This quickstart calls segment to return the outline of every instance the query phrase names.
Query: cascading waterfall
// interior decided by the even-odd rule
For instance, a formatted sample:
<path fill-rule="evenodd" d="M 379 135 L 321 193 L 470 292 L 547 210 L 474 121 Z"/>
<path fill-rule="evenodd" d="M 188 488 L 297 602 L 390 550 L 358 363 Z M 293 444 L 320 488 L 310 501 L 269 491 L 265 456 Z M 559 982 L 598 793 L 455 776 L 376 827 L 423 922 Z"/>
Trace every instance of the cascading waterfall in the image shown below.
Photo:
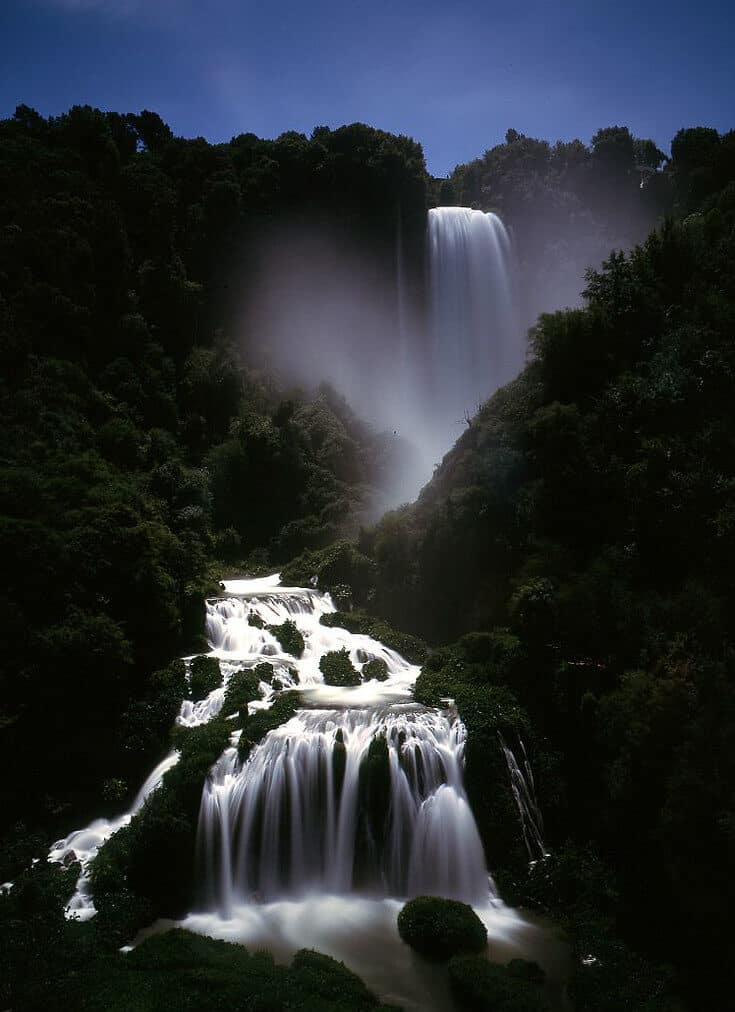
<path fill-rule="evenodd" d="M 425 708 L 409 700 L 418 669 L 370 637 L 320 625 L 319 616 L 334 609 L 328 596 L 306 590 L 278 590 L 263 584 L 258 595 L 209 602 L 207 626 L 210 641 L 220 656 L 280 661 L 278 643 L 267 630 L 249 624 L 249 615 L 274 624 L 291 617 L 304 635 L 306 646 L 302 659 L 283 659 L 312 708 L 300 710 L 290 721 L 270 733 L 242 764 L 235 746 L 225 751 L 204 785 L 199 825 L 199 851 L 205 887 L 205 904 L 227 918 L 237 904 L 319 892 L 346 895 L 358 890 L 374 895 L 404 897 L 426 892 L 483 904 L 496 895 L 485 865 L 482 845 L 462 784 L 465 728 L 455 714 Z M 328 650 L 347 649 L 356 668 L 377 657 L 387 662 L 388 679 L 343 690 L 324 685 L 317 661 Z"/>
<path fill-rule="evenodd" d="M 372 637 L 321 624 L 320 617 L 335 611 L 329 596 L 309 588 L 283 588 L 276 577 L 226 583 L 222 597 L 207 602 L 207 629 L 211 652 L 219 661 L 224 683 L 201 701 L 183 700 L 177 722 L 192 728 L 221 714 L 232 675 L 266 660 L 273 666 L 273 680 L 260 682 L 260 698 L 247 706 L 250 712 L 271 706 L 280 688 L 298 688 L 302 705 L 291 719 L 265 736 L 244 762 L 238 757 L 238 730 L 202 785 L 197 855 L 201 905 L 180 922 L 188 930 L 270 949 L 283 959 L 307 945 L 345 961 L 385 998 L 408 1009 L 443 1012 L 451 1006 L 445 982 L 417 966 L 397 935 L 396 918 L 402 902 L 411 895 L 431 894 L 470 901 L 486 924 L 494 953 L 547 960 L 548 938 L 498 899 L 463 785 L 465 729 L 453 708 L 432 709 L 413 702 L 413 686 L 420 669 Z M 84 921 L 95 915 L 88 865 L 109 837 L 132 819 L 179 758 L 175 750 L 149 775 L 129 811 L 114 820 L 99 820 L 54 845 L 48 859 L 64 863 L 79 859 L 82 871 L 66 915 Z M 522 760 L 501 740 L 529 847 L 543 852 L 540 815 L 535 800 L 531 770 L 520 743 Z M 344 689 L 325 685 L 318 661 L 326 652 L 345 649 L 358 672 L 374 659 L 384 660 L 388 677 Z M 286 653 L 269 627 L 287 620 L 294 621 L 306 643 L 299 660 Z"/>
<path fill-rule="evenodd" d="M 200 817 L 200 836 L 209 901 L 228 917 L 235 902 L 301 895 L 316 891 L 347 895 L 360 887 L 378 895 L 407 896 L 426 892 L 486 904 L 490 888 L 481 842 L 462 785 L 461 769 L 465 734 L 461 721 L 409 704 L 362 709 L 303 711 L 269 735 L 242 767 L 235 748 L 226 751 L 205 786 Z"/>
<path fill-rule="evenodd" d="M 543 838 L 543 817 L 537 801 L 533 773 L 522 739 L 518 738 L 518 751 L 521 758 L 519 762 L 514 751 L 506 743 L 502 735 L 498 733 L 499 741 L 504 754 L 510 778 L 511 787 L 519 814 L 524 839 L 530 862 L 549 856 Z"/>
<path fill-rule="evenodd" d="M 516 375 L 522 364 L 523 348 L 515 306 L 514 287 L 514 261 L 510 236 L 498 215 L 460 207 L 437 207 L 428 212 L 428 236 L 430 316 L 431 399 L 434 423 L 448 447 L 465 415 L 474 413 L 480 403 Z"/>

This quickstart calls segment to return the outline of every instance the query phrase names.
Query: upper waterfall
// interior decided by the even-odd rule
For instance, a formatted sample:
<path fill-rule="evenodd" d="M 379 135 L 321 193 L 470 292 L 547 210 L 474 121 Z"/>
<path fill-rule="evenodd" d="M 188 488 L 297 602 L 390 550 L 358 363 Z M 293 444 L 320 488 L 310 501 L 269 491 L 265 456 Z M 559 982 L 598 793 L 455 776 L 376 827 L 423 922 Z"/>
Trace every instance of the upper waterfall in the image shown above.
<path fill-rule="evenodd" d="M 522 363 L 523 349 L 515 307 L 514 288 L 514 256 L 509 234 L 499 216 L 463 207 L 436 207 L 428 213 L 428 269 L 430 322 L 429 345 L 429 376 L 433 423 L 448 445 L 466 415 L 474 413 L 481 402 L 516 374 Z"/>

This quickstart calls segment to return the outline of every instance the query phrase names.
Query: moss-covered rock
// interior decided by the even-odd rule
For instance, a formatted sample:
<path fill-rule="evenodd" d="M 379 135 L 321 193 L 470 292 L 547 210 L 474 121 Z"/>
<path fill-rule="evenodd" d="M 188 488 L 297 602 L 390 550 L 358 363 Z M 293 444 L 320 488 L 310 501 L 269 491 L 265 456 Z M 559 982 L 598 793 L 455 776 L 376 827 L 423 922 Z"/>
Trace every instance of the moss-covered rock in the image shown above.
<path fill-rule="evenodd" d="M 297 658 L 301 657 L 304 651 L 305 643 L 302 635 L 294 622 L 290 620 L 286 620 L 285 622 L 279 625 L 271 625 L 267 626 L 268 631 L 277 639 L 280 644 L 283 651 Z"/>
<path fill-rule="evenodd" d="M 347 650 L 343 648 L 338 651 L 330 651 L 322 656 L 319 663 L 319 668 L 323 675 L 325 684 L 339 687 L 354 686 L 359 685 L 361 681 L 360 674 L 353 665 Z"/>
<path fill-rule="evenodd" d="M 543 989 L 544 973 L 538 965 L 521 960 L 513 960 L 506 966 L 498 965 L 478 956 L 456 956 L 449 961 L 450 987 L 458 1008 L 473 1012 L 551 1012 Z"/>
<path fill-rule="evenodd" d="M 144 923 L 157 916 L 176 916 L 185 912 L 194 900 L 195 880 L 193 874 L 196 832 L 202 784 L 209 770 L 229 743 L 232 725 L 221 716 L 194 728 L 176 727 L 173 742 L 180 754 L 179 762 L 167 772 L 162 785 L 151 794 L 131 822 L 108 839 L 92 863 L 90 873 L 100 923 L 110 944 L 121 945 Z"/>
<path fill-rule="evenodd" d="M 460 954 L 482 952 L 487 944 L 487 929 L 470 906 L 458 901 L 427 896 L 421 896 L 409 901 L 398 914 L 398 930 L 403 941 L 430 960 L 439 961 Z"/>
<path fill-rule="evenodd" d="M 13 990 L 13 1007 L 26 1010 L 71 1008 L 84 1012 L 162 1012 L 168 1008 L 181 1012 L 223 1012 L 229 1008 L 251 1012 L 389 1012 L 356 975 L 341 963 L 325 955 L 305 949 L 297 952 L 290 966 L 278 965 L 269 953 L 261 951 L 250 953 L 245 947 L 176 929 L 149 937 L 129 953 L 113 951 L 101 952 L 98 945 L 85 948 L 82 940 L 95 930 L 93 925 L 70 925 L 68 933 L 79 939 L 76 949 L 67 944 L 52 945 L 36 954 L 36 973 L 17 974 L 22 986 Z M 19 944 L 13 954 L 16 970 L 32 966 L 30 956 L 24 964 L 19 958 L 24 948 Z"/>
<path fill-rule="evenodd" d="M 263 629 L 266 624 L 264 620 L 254 612 L 252 611 L 248 614 L 247 621 L 249 626 L 254 627 L 259 629 Z"/>
<path fill-rule="evenodd" d="M 191 661 L 190 674 L 190 694 L 193 699 L 198 700 L 205 698 L 215 689 L 221 687 L 223 678 L 218 659 L 210 656 L 202 655 L 196 657 Z"/>
<path fill-rule="evenodd" d="M 256 669 L 235 671 L 229 678 L 222 711 L 226 716 L 245 707 L 248 703 L 260 698 L 259 683 Z"/>
<path fill-rule="evenodd" d="M 271 684 L 273 683 L 274 675 L 274 666 L 269 662 L 260 662 L 252 669 L 253 673 L 257 680 Z"/>
<path fill-rule="evenodd" d="M 381 658 L 374 658 L 365 663 L 362 668 L 362 675 L 363 681 L 373 680 L 384 681 L 388 679 L 388 667 L 386 662 Z"/>
<path fill-rule="evenodd" d="M 377 1005 L 377 1000 L 360 979 L 342 963 L 328 956 L 312 950 L 302 949 L 295 954 L 292 965 L 293 978 L 298 990 L 305 995 L 309 995 L 312 1001 L 328 1007 L 330 1003 L 337 1002 L 348 1008 L 371 1007 Z"/>
<path fill-rule="evenodd" d="M 243 760 L 248 756 L 252 748 L 256 746 L 268 732 L 278 727 L 293 717 L 297 709 L 298 699 L 298 692 L 288 691 L 279 695 L 269 709 L 261 709 L 249 716 L 243 715 L 243 727 L 238 746 L 238 753 Z"/>

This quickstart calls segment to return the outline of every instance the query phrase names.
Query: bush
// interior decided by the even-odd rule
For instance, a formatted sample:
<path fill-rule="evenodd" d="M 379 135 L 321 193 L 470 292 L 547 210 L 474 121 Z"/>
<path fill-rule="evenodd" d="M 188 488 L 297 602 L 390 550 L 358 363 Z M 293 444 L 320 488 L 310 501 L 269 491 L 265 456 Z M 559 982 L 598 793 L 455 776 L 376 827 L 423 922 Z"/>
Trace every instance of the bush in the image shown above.
<path fill-rule="evenodd" d="M 257 679 L 259 681 L 263 681 L 267 683 L 272 684 L 274 676 L 274 668 L 272 664 L 268 662 L 261 662 L 253 668 L 253 674 Z"/>
<path fill-rule="evenodd" d="M 388 677 L 388 667 L 386 662 L 380 658 L 375 658 L 363 664 L 362 671 L 362 677 L 364 681 L 371 680 L 385 681 Z"/>
<path fill-rule="evenodd" d="M 333 686 L 343 687 L 359 685 L 361 681 L 359 673 L 352 664 L 347 650 L 343 648 L 338 651 L 330 651 L 322 656 L 319 663 L 319 667 L 324 677 L 325 684 Z"/>
<path fill-rule="evenodd" d="M 377 1001 L 361 980 L 342 963 L 330 957 L 312 950 L 301 949 L 295 954 L 292 965 L 294 982 L 299 992 L 311 996 L 321 1004 L 328 1002 L 338 1002 L 349 1008 L 371 1007 L 377 1005 Z"/>
<path fill-rule="evenodd" d="M 514 959 L 506 966 L 496 965 L 478 956 L 456 956 L 450 960 L 449 969 L 450 987 L 458 1007 L 469 1012 L 551 1012 L 542 987 L 544 978 L 543 972 L 536 964 Z"/>
<path fill-rule="evenodd" d="M 259 683 L 257 667 L 252 670 L 242 670 L 234 672 L 230 677 L 227 687 L 222 711 L 226 716 L 238 710 L 245 708 L 248 703 L 260 698 Z"/>
<path fill-rule="evenodd" d="M 248 756 L 252 748 L 256 746 L 265 736 L 268 732 L 278 727 L 293 717 L 297 709 L 298 692 L 288 691 L 279 695 L 269 709 L 261 709 L 244 719 L 242 731 L 238 746 L 239 757 L 243 760 Z"/>
<path fill-rule="evenodd" d="M 190 670 L 190 689 L 191 697 L 196 700 L 204 699 L 215 689 L 222 685 L 222 675 L 218 659 L 213 657 L 200 655 L 192 659 Z"/>
<path fill-rule="evenodd" d="M 277 626 L 270 625 L 266 628 L 279 642 L 283 651 L 292 655 L 297 658 L 301 657 L 303 653 L 305 645 L 303 637 L 293 621 L 288 620 Z"/>
<path fill-rule="evenodd" d="M 249 626 L 261 629 L 263 629 L 266 625 L 265 621 L 259 616 L 254 612 L 249 612 L 247 620 Z"/>
<path fill-rule="evenodd" d="M 284 585 L 309 586 L 315 576 L 319 589 L 331 592 L 335 591 L 340 601 L 354 601 L 360 604 L 365 604 L 375 584 L 375 564 L 358 550 L 354 545 L 346 541 L 339 541 L 326 548 L 319 550 L 307 550 L 282 569 L 281 575 Z"/>
<path fill-rule="evenodd" d="M 409 901 L 398 914 L 398 930 L 403 941 L 430 960 L 446 960 L 461 953 L 477 953 L 485 949 L 487 942 L 487 929 L 469 905 L 458 901 L 426 896 L 421 896 Z"/>

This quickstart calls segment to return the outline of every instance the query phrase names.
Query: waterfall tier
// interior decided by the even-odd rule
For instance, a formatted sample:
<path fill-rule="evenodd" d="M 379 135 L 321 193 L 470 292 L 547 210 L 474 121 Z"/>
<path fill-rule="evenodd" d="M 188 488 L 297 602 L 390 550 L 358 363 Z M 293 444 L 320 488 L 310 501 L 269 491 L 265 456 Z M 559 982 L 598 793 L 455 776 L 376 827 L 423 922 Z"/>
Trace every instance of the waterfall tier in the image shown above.
<path fill-rule="evenodd" d="M 510 238 L 498 215 L 460 207 L 438 207 L 429 211 L 428 231 L 430 309 L 430 357 L 431 403 L 445 440 L 456 432 L 464 417 L 475 412 L 480 403 L 515 375 L 522 364 L 523 348 L 515 310 L 513 253 Z"/>
<path fill-rule="evenodd" d="M 462 766 L 465 731 L 460 721 L 410 703 L 360 709 L 302 711 L 286 724 L 270 733 L 242 766 L 233 747 L 223 755 L 205 786 L 200 816 L 200 840 L 209 901 L 227 917 L 233 905 L 254 897 L 267 900 L 318 892 L 346 895 L 359 889 L 380 895 L 401 897 L 429 893 L 487 904 L 490 887 L 479 835 L 462 786 Z"/>

